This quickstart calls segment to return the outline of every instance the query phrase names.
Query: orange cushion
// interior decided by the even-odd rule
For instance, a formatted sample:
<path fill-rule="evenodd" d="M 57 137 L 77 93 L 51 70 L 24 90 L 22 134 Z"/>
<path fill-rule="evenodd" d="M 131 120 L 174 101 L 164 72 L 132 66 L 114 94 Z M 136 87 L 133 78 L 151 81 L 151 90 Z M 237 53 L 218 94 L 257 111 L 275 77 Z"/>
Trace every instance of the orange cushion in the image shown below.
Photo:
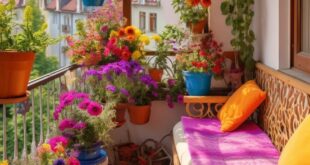
<path fill-rule="evenodd" d="M 227 101 L 221 109 L 219 113 L 218 112 L 218 117 L 221 122 L 221 129 L 223 132 L 227 132 L 232 131 L 239 127 L 256 109 L 264 100 L 266 97 L 266 92 L 262 91 L 258 86 L 254 80 L 251 80 L 242 85 Z"/>
<path fill-rule="evenodd" d="M 288 142 L 284 148 L 281 154 L 278 165 L 309 165 L 310 163 L 310 116 L 309 116 L 304 119 L 304 120 L 299 126 L 294 133 L 290 138 Z"/>

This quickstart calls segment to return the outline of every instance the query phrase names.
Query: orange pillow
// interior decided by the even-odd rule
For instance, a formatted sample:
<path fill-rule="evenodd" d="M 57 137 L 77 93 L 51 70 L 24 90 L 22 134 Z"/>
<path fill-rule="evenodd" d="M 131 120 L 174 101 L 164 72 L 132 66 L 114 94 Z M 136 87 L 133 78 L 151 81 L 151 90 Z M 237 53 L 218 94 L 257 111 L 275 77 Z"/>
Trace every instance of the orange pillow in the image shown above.
<path fill-rule="evenodd" d="M 294 133 L 290 138 L 283 150 L 280 157 L 278 164 L 281 165 L 309 165 L 310 163 L 310 116 L 309 116 L 304 119 L 304 120 L 295 131 Z"/>
<path fill-rule="evenodd" d="M 227 132 L 232 131 L 239 127 L 256 109 L 264 100 L 266 97 L 266 92 L 262 91 L 258 86 L 254 80 L 251 80 L 242 85 L 228 100 L 221 109 L 218 114 L 218 117 L 221 122 L 221 129 L 223 132 Z"/>

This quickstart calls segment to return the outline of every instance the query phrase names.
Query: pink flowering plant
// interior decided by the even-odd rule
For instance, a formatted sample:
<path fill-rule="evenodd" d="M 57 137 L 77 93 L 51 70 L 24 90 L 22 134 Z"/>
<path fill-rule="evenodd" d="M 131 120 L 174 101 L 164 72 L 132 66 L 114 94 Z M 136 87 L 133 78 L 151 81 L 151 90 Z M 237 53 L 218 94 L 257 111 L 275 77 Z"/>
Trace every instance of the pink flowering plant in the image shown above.
<path fill-rule="evenodd" d="M 70 91 L 62 94 L 61 93 L 59 105 L 56 108 L 53 115 L 55 120 L 58 122 L 58 133 L 61 134 L 64 139 L 61 140 L 66 142 L 65 144 L 72 148 L 76 146 L 90 147 L 96 144 L 100 143 L 107 144 L 109 141 L 109 132 L 115 125 L 112 119 L 115 115 L 107 110 L 106 112 L 101 104 L 91 99 L 88 94 L 78 92 L 74 91 Z M 50 142 L 52 149 L 59 143 Z"/>

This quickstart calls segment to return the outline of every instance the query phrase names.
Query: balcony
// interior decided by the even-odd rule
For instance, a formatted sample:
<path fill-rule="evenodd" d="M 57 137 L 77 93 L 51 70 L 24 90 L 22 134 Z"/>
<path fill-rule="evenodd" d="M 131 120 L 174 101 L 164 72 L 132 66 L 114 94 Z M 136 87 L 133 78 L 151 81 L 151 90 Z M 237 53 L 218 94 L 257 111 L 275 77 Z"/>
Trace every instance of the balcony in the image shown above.
<path fill-rule="evenodd" d="M 133 4 L 131 5 L 144 6 L 159 7 L 160 7 L 160 4 L 161 6 L 160 0 L 133 0 L 131 3 Z"/>

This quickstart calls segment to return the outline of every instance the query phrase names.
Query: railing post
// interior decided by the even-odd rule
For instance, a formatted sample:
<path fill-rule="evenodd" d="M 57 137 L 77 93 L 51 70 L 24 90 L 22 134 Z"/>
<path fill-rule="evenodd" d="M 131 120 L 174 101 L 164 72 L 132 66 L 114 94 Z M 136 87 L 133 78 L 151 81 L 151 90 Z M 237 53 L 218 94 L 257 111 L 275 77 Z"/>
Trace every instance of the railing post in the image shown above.
<path fill-rule="evenodd" d="M 3 160 L 7 160 L 7 125 L 6 110 L 6 106 L 7 105 L 3 104 Z"/>
<path fill-rule="evenodd" d="M 38 144 L 39 146 L 43 144 L 44 140 L 42 139 L 44 138 L 43 135 L 43 117 L 42 102 L 42 86 L 39 86 L 39 101 L 40 117 L 40 135 L 39 144 Z"/>
<path fill-rule="evenodd" d="M 35 112 L 34 99 L 35 91 L 33 88 L 32 96 L 31 101 L 32 99 L 32 137 L 31 152 L 31 157 L 34 158 L 36 157 L 36 140 L 35 133 L 36 135 L 35 126 Z"/>
<path fill-rule="evenodd" d="M 18 132 L 17 127 L 17 116 L 18 118 L 17 113 L 17 108 L 15 103 L 14 108 L 13 120 L 14 124 L 14 155 L 13 162 L 16 163 L 17 163 L 18 159 L 18 135 L 17 130 Z"/>

